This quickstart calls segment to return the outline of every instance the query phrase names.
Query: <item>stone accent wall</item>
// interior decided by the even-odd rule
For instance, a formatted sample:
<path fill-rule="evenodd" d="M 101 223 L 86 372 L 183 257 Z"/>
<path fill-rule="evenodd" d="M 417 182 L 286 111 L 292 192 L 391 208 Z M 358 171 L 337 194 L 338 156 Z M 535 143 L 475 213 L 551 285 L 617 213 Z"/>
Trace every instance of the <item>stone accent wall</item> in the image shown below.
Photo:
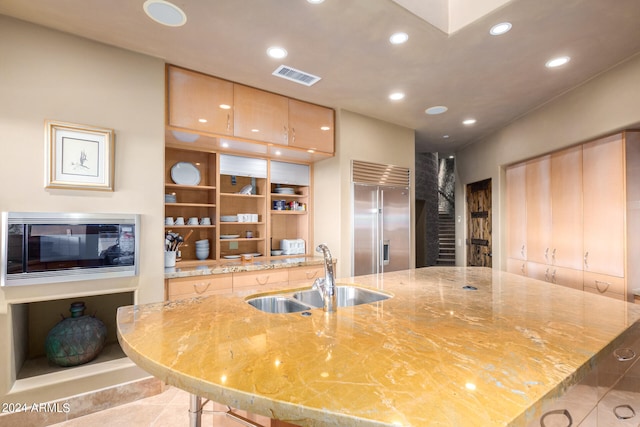
<path fill-rule="evenodd" d="M 438 252 L 438 153 L 416 153 L 415 179 L 416 215 L 416 221 L 421 223 L 416 225 L 416 267 L 432 266 L 436 264 Z M 421 212 L 418 211 L 421 205 Z"/>

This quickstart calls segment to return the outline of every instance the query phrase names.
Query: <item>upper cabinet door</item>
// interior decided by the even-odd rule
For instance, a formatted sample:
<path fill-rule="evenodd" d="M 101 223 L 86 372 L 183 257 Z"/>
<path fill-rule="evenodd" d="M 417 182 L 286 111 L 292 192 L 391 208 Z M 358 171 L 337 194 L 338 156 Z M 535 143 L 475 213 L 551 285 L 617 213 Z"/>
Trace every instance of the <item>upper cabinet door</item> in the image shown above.
<path fill-rule="evenodd" d="M 195 72 L 171 66 L 168 70 L 168 125 L 203 132 L 227 135 L 233 135 L 234 112 L 233 108 L 234 94 L 233 83 Z"/>
<path fill-rule="evenodd" d="M 624 258 L 625 244 L 624 240 L 625 220 L 625 182 L 624 149 L 622 135 L 618 134 L 589 143 L 583 145 L 584 232 L 584 270 L 586 271 L 620 277 L 624 277 Z"/>
<path fill-rule="evenodd" d="M 550 171 L 550 156 L 546 155 L 527 163 L 526 172 L 526 194 L 527 254 L 527 260 L 540 264 L 551 264 L 551 194 Z"/>
<path fill-rule="evenodd" d="M 583 172 L 582 167 L 582 146 L 577 146 L 551 154 L 551 195 L 552 217 L 552 234 L 551 238 L 552 246 L 551 254 L 552 264 L 577 270 L 582 270 L 583 244 L 583 203 L 582 196 L 583 192 L 582 183 Z"/>
<path fill-rule="evenodd" d="M 526 164 L 523 163 L 507 168 L 506 173 L 507 186 L 506 191 L 507 219 L 507 258 L 521 260 L 526 260 L 527 242 L 527 223 L 526 200 Z"/>
<path fill-rule="evenodd" d="M 291 99 L 289 101 L 289 129 L 290 133 L 289 142 L 290 146 L 328 153 L 334 153 L 334 111 L 328 108 Z"/>
<path fill-rule="evenodd" d="M 234 131 L 235 136 L 283 145 L 288 145 L 288 98 L 246 86 L 236 84 L 234 88 L 234 104 L 235 108 Z"/>

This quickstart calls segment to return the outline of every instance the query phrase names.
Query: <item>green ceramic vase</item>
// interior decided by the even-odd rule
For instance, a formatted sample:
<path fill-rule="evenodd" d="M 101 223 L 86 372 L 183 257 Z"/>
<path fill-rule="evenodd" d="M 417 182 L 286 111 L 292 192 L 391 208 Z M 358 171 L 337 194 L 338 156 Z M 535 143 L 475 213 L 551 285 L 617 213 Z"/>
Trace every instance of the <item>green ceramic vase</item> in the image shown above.
<path fill-rule="evenodd" d="M 45 341 L 45 349 L 47 357 L 51 362 L 64 367 L 74 366 L 86 363 L 94 359 L 104 348 L 107 332 L 106 327 L 103 322 L 93 316 L 84 315 L 85 306 L 83 302 L 74 302 L 70 306 L 71 317 L 64 318 L 49 331 Z"/>

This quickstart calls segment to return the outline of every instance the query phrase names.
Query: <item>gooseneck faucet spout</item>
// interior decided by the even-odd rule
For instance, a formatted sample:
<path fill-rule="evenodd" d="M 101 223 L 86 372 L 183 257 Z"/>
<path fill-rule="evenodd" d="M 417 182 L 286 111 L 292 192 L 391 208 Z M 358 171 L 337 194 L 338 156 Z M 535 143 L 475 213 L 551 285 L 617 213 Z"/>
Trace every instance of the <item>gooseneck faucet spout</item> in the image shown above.
<path fill-rule="evenodd" d="M 324 258 L 325 277 L 316 279 L 313 285 L 313 289 L 317 289 L 321 294 L 323 301 L 323 310 L 326 312 L 337 312 L 337 290 L 336 290 L 334 273 L 332 257 L 328 247 L 324 243 L 317 246 L 316 251 L 322 253 Z"/>

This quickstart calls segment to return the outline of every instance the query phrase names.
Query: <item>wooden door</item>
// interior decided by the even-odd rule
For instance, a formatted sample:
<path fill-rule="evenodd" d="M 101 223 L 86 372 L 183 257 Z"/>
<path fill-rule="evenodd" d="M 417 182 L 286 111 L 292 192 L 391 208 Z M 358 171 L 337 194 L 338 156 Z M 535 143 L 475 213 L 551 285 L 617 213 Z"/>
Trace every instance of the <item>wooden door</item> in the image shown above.
<path fill-rule="evenodd" d="M 170 66 L 168 70 L 168 125 L 177 127 L 211 133 L 227 135 L 233 135 L 233 83 L 188 70 Z"/>
<path fill-rule="evenodd" d="M 527 229 L 527 260 L 540 264 L 549 264 L 551 260 L 550 256 L 551 236 L 551 203 L 550 180 L 550 157 L 549 155 L 527 162 L 526 173 L 526 207 Z"/>
<path fill-rule="evenodd" d="M 624 248 L 625 210 L 625 176 L 623 144 L 622 135 L 618 134 L 613 136 L 600 139 L 583 145 L 584 230 L 584 249 L 583 260 L 585 272 L 594 272 L 619 277 L 624 277 Z"/>
<path fill-rule="evenodd" d="M 328 108 L 292 99 L 289 99 L 289 146 L 291 146 L 334 154 L 334 111 Z"/>
<path fill-rule="evenodd" d="M 582 270 L 583 247 L 582 164 L 582 146 L 577 146 L 555 153 L 551 155 L 551 206 L 552 210 L 551 221 L 551 264 L 572 269 Z"/>
<path fill-rule="evenodd" d="M 288 101 L 286 97 L 246 86 L 234 84 L 234 103 L 235 107 L 234 126 L 234 136 L 258 140 L 283 145 L 288 145 Z"/>
<path fill-rule="evenodd" d="M 507 237 L 507 258 L 515 260 L 526 260 L 526 252 L 527 248 L 526 243 L 527 222 L 526 213 L 526 164 L 523 163 L 506 168 L 506 202 L 507 222 L 506 227 Z"/>
<path fill-rule="evenodd" d="M 491 190 L 491 179 L 487 179 L 479 182 L 468 184 L 466 189 L 467 209 L 467 266 L 475 266 L 492 267 L 492 213 Z"/>

